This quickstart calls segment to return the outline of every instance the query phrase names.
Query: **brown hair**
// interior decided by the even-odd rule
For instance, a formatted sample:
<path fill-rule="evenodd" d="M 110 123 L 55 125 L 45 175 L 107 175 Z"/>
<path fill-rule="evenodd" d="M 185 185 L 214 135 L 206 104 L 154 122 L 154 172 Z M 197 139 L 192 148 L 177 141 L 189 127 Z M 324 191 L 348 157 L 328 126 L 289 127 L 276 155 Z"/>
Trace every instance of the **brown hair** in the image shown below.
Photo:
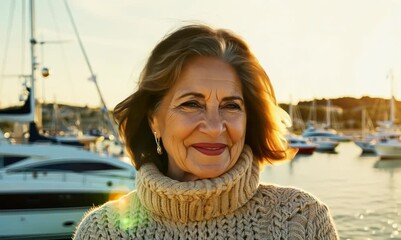
<path fill-rule="evenodd" d="M 141 73 L 137 91 L 116 106 L 114 113 L 116 119 L 119 124 L 119 130 L 134 165 L 138 169 L 146 162 L 154 162 L 163 173 L 167 172 L 167 156 L 165 152 L 161 157 L 156 152 L 156 143 L 148 122 L 148 117 L 155 109 L 180 75 L 184 65 L 191 57 L 198 56 L 216 57 L 231 65 L 236 71 L 241 81 L 247 116 L 247 120 L 245 144 L 250 146 L 256 159 L 261 162 L 286 159 L 293 157 L 294 151 L 287 146 L 283 133 L 281 118 L 283 112 L 277 105 L 273 89 L 268 76 L 245 42 L 240 37 L 225 29 L 213 29 L 204 25 L 188 25 L 181 28 L 167 36 L 155 47 L 150 56 L 146 65 Z"/>

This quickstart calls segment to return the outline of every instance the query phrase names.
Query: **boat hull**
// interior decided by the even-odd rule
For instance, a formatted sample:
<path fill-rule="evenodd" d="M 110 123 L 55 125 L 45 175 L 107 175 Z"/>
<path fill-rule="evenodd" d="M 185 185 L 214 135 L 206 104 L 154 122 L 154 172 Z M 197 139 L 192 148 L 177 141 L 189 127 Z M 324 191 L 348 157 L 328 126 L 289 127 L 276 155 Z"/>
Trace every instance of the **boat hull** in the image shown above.
<path fill-rule="evenodd" d="M 305 154 L 309 155 L 313 153 L 316 149 L 317 148 L 317 144 L 312 143 L 303 138 L 299 136 L 293 136 L 289 135 L 291 136 L 287 136 L 287 139 L 288 143 L 291 148 L 295 148 L 298 150 L 297 153 L 298 154 Z"/>
<path fill-rule="evenodd" d="M 376 154 L 382 159 L 401 159 L 401 144 L 377 144 L 375 147 Z"/>
<path fill-rule="evenodd" d="M 334 152 L 336 148 L 339 144 L 338 142 L 326 141 L 317 141 L 313 143 L 319 144 L 316 150 L 316 151 L 333 152 Z"/>
<path fill-rule="evenodd" d="M 87 211 L 91 208 L 103 204 L 109 200 L 113 200 L 127 193 L 128 192 L 115 192 L 111 194 L 108 192 L 74 192 L 76 193 L 66 192 L 51 193 L 43 192 L 28 192 L 24 193 L 0 193 L 0 202 L 5 203 L 0 205 L 0 239 L 41 239 L 70 238 L 75 228 Z"/>
<path fill-rule="evenodd" d="M 373 153 L 377 152 L 375 150 L 374 144 L 370 143 L 372 142 L 364 141 L 354 141 L 355 144 L 362 149 L 362 153 Z"/>
<path fill-rule="evenodd" d="M 312 153 L 316 150 L 316 146 L 291 146 L 292 148 L 296 148 L 298 149 L 297 154 L 302 154 L 307 155 L 314 154 Z"/>
<path fill-rule="evenodd" d="M 0 239 L 47 239 L 70 238 L 77 224 L 82 218 L 85 213 L 91 207 L 82 207 L 80 208 L 71 208 L 49 209 L 33 209 L 0 211 Z"/>

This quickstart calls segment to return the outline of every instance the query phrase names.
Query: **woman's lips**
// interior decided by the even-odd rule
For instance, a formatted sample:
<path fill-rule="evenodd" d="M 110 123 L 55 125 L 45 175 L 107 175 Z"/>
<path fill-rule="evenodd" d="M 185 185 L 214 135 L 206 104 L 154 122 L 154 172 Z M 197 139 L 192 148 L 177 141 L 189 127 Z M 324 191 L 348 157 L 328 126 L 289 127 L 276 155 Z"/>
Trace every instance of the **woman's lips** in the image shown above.
<path fill-rule="evenodd" d="M 212 156 L 216 156 L 222 154 L 225 150 L 227 146 L 226 144 L 216 143 L 196 143 L 198 144 L 193 144 L 192 147 L 196 149 L 198 151 L 206 155 Z"/>

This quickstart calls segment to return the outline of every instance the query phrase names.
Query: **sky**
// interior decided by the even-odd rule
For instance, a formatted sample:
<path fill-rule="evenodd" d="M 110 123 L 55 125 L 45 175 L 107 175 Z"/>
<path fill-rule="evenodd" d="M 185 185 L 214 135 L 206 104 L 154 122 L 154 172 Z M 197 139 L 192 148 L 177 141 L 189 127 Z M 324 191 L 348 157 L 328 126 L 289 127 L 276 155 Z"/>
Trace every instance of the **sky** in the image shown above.
<path fill-rule="evenodd" d="M 297 102 L 317 98 L 356 97 L 367 96 L 389 98 L 392 92 L 397 99 L 401 99 L 401 0 L 196 0 L 67 0 L 91 65 L 96 75 L 101 92 L 109 110 L 136 90 L 138 77 L 152 49 L 167 34 L 181 26 L 192 23 L 203 23 L 218 28 L 227 28 L 237 33 L 245 39 L 271 79 L 279 102 Z M 38 68 L 46 67 L 50 69 L 50 76 L 44 79 L 40 77 L 36 82 L 37 96 L 41 101 L 93 106 L 100 106 L 100 99 L 93 82 L 89 81 L 90 73 L 76 39 L 63 0 L 36 0 L 36 39 L 47 43 L 37 46 L 37 56 Z M 23 80 L 16 75 L 30 74 L 29 32 L 27 15 L 22 18 L 23 6 L 28 10 L 28 2 L 21 0 L 0 0 L 0 107 L 19 103 Z"/>

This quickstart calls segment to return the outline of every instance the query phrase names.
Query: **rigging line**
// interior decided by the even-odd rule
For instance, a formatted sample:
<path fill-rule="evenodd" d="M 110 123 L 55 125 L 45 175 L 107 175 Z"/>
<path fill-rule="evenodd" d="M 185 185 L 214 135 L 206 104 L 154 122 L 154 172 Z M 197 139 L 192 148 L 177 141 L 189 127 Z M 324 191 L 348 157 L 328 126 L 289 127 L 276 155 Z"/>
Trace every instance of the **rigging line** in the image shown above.
<path fill-rule="evenodd" d="M 13 22 L 14 16 L 15 2 L 17 1 L 11 1 L 10 9 L 9 14 L 9 18 L 8 23 L 9 23 L 6 34 L 5 48 L 4 53 L 3 60 L 1 65 L 0 78 L 0 93 L 2 93 L 3 87 L 3 83 L 2 79 L 5 73 L 5 67 L 8 56 L 8 51 L 11 33 Z"/>
<path fill-rule="evenodd" d="M 84 56 L 89 69 L 91 74 L 91 78 L 90 78 L 94 83 L 101 101 L 103 106 L 102 105 L 102 109 L 106 115 L 110 129 L 115 137 L 115 139 L 120 146 L 122 146 L 122 144 L 119 138 L 119 135 L 115 127 L 115 126 L 111 120 L 110 113 L 109 115 L 108 109 L 102 95 L 98 84 L 96 78 L 96 76 L 93 71 L 90 63 L 85 50 L 84 48 L 77 29 L 76 25 L 72 16 L 72 14 L 68 5 L 67 0 L 63 0 L 66 8 L 76 35 L 82 52 Z"/>
<path fill-rule="evenodd" d="M 69 64 L 68 60 L 66 56 L 65 50 L 63 44 L 60 44 L 61 53 L 64 64 L 63 64 L 67 81 L 71 84 L 73 89 L 76 89 L 74 83 L 74 81 L 71 81 L 71 76 Z M 49 5 L 51 14 L 54 21 L 54 25 L 57 35 L 57 40 L 58 42 L 62 42 L 61 37 L 61 33 L 56 16 L 52 3 L 52 1 L 49 1 Z M 77 99 L 77 97 L 74 91 L 72 91 L 73 99 Z"/>
<path fill-rule="evenodd" d="M 88 57 L 85 50 L 83 45 L 79 34 L 74 20 L 68 4 L 66 0 L 64 0 L 64 3 L 71 21 L 73 28 L 77 38 L 78 38 L 78 42 L 80 46 L 82 52 L 86 61 L 88 67 L 91 74 L 91 76 L 95 76 L 91 65 Z"/>

